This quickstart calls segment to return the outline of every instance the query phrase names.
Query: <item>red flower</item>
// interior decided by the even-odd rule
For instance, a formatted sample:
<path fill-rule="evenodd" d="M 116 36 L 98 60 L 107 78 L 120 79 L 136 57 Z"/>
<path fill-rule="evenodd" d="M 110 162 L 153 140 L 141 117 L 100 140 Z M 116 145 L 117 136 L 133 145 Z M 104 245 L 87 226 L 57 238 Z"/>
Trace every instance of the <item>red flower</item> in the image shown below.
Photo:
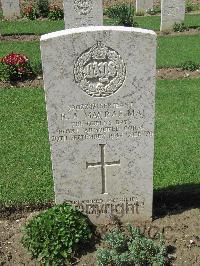
<path fill-rule="evenodd" d="M 9 54 L 7 56 L 3 57 L 1 61 L 8 65 L 23 65 L 27 63 L 28 62 L 28 58 L 24 55 L 17 54 L 13 53 Z"/>

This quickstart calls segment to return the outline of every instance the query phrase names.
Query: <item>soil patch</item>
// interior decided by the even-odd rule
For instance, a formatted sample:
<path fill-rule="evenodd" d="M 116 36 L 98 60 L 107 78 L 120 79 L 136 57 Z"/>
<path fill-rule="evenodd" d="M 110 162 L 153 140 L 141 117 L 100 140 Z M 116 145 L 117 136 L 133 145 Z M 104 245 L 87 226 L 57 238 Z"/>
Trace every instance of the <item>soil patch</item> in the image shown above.
<path fill-rule="evenodd" d="M 200 225 L 199 221 L 200 217 L 200 195 L 199 191 L 200 187 L 196 185 L 184 185 L 184 187 L 171 187 L 166 190 L 162 190 L 154 192 L 154 218 L 153 222 L 132 224 L 136 226 L 140 227 L 143 233 L 150 238 L 157 240 L 160 233 L 164 235 L 166 246 L 168 247 L 169 253 L 170 265 L 177 266 L 181 265 L 190 266 L 200 266 Z M 25 223 L 36 215 L 45 208 L 50 208 L 53 204 L 51 201 L 50 203 L 26 206 L 1 207 L 0 212 L 0 265 L 10 266 L 21 265 L 39 265 L 41 264 L 31 259 L 31 257 L 23 247 L 21 243 L 21 238 L 22 236 L 21 229 Z M 103 226 L 96 227 L 96 230 L 98 237 L 87 246 L 84 246 L 79 254 L 74 261 L 74 265 L 83 266 L 96 266 L 95 253 L 99 245 L 101 237 L 110 229 L 120 225 L 113 219 Z"/>
<path fill-rule="evenodd" d="M 195 71 L 182 70 L 181 68 L 164 68 L 162 69 L 158 69 L 157 72 L 157 79 L 162 79 L 173 80 L 182 79 L 199 78 L 200 76 L 200 69 L 199 69 Z"/>
<path fill-rule="evenodd" d="M 0 36 L 0 41 L 34 41 L 38 41 L 40 40 L 40 36 L 39 35 L 29 34 L 24 34 L 20 35 L 16 34 L 17 35 L 6 35 Z M 181 32 L 164 32 L 156 31 L 157 35 L 160 36 L 171 36 L 188 35 L 193 35 L 200 34 L 200 28 L 196 28 L 196 29 L 191 28 L 187 31 Z"/>
<path fill-rule="evenodd" d="M 158 69 L 157 72 L 156 78 L 159 79 L 175 80 L 179 79 L 183 79 L 200 78 L 200 69 L 193 71 L 182 70 L 181 68 L 164 68 L 162 69 Z M 13 83 L 8 82 L 4 82 L 0 81 L 0 89 L 11 88 L 15 87 L 16 88 L 43 88 L 44 86 L 43 80 L 42 77 L 38 77 L 38 78 L 32 80 L 28 80 L 21 82 L 11 82 Z"/>
<path fill-rule="evenodd" d="M 188 31 L 178 32 L 164 32 L 156 31 L 157 35 L 160 36 L 172 36 L 187 35 L 196 35 L 200 34 L 200 27 L 195 29 L 194 28 L 190 28 Z"/>
<path fill-rule="evenodd" d="M 0 80 L 0 89 L 11 88 L 38 88 L 42 88 L 44 87 L 43 80 L 43 79 L 39 77 L 39 78 L 34 79 L 32 80 L 28 80 L 21 82 L 1 82 Z"/>
<path fill-rule="evenodd" d="M 27 34 L 25 35 L 12 35 L 0 36 L 0 41 L 36 41 L 40 40 L 40 36 L 32 34 L 28 35 Z"/>
<path fill-rule="evenodd" d="M 199 250 L 200 246 L 200 237 L 199 239 L 200 227 L 199 223 L 200 215 L 200 209 L 190 209 L 180 214 L 168 215 L 162 218 L 157 219 L 150 223 L 139 224 L 135 224 L 135 226 L 139 226 L 144 233 L 153 239 L 157 239 L 159 233 L 163 233 L 166 240 L 166 244 L 171 250 L 169 257 L 171 260 L 171 265 L 184 265 L 188 266 L 192 265 L 196 266 L 200 265 L 200 254 Z M 21 239 L 22 235 L 21 230 L 22 226 L 30 219 L 39 212 L 33 212 L 31 213 L 25 213 L 20 219 L 0 219 L 0 265 L 10 266 L 21 265 L 41 265 L 30 257 L 21 244 Z M 95 251 L 99 244 L 94 244 L 93 250 L 89 247 L 88 252 L 84 251 L 82 256 L 76 259 L 75 265 L 81 266 L 85 265 L 94 266 L 96 265 L 95 256 Z M 97 230 L 102 235 L 115 226 L 112 222 L 103 227 L 98 227 Z"/>

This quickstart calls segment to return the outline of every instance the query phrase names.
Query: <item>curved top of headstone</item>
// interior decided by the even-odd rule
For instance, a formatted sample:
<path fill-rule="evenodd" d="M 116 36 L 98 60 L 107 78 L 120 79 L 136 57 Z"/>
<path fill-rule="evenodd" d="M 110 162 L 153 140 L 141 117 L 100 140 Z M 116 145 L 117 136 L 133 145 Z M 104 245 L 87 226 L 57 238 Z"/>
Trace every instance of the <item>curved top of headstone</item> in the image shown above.
<path fill-rule="evenodd" d="M 128 32 L 132 32 L 140 34 L 148 34 L 157 36 L 157 35 L 154 31 L 140 28 L 129 27 L 117 26 L 89 26 L 87 27 L 73 28 L 55 32 L 49 33 L 41 36 L 41 37 L 40 41 L 44 41 L 50 39 L 68 35 L 72 34 L 81 33 L 103 31 L 116 31 L 120 32 L 121 31 Z"/>

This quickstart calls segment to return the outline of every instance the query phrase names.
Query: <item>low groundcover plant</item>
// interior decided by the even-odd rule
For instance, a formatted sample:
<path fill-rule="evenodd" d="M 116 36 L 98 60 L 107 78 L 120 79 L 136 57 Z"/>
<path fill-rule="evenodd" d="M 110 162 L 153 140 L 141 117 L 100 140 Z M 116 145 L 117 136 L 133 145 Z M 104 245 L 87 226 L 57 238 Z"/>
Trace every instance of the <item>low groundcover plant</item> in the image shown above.
<path fill-rule="evenodd" d="M 118 265 L 123 266 L 146 265 L 160 265 L 160 266 L 165 264 L 166 250 L 163 239 L 160 237 L 160 243 L 156 244 L 152 239 L 147 238 L 143 235 L 141 233 L 139 228 L 135 228 L 129 225 L 128 228 L 128 234 L 119 229 L 114 229 L 106 235 L 103 240 L 104 247 L 97 250 L 96 258 L 99 266 L 109 266 L 107 265 L 113 266 Z"/>
<path fill-rule="evenodd" d="M 33 74 L 32 68 L 31 68 L 28 57 L 22 54 L 11 53 L 2 58 L 0 58 L 0 80 L 3 81 L 14 81 L 28 78 L 32 76 Z"/>
<path fill-rule="evenodd" d="M 32 257 L 47 265 L 69 265 L 72 256 L 75 251 L 83 244 L 90 240 L 92 236 L 92 232 L 88 218 L 79 211 L 72 206 L 68 204 L 62 204 L 49 209 L 41 213 L 28 222 L 23 229 L 23 234 L 22 243 L 28 250 L 32 255 Z"/>

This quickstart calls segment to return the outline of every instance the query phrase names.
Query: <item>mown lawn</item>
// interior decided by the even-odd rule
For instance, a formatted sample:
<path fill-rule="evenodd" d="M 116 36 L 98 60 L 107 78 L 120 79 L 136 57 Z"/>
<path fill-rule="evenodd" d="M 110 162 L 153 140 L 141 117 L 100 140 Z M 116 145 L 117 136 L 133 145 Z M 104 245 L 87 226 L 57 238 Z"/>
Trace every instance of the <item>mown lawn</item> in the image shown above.
<path fill-rule="evenodd" d="M 51 32 L 58 31 L 64 29 L 64 21 L 41 21 L 37 20 L 33 21 L 27 20 L 22 20 L 20 21 L 13 21 L 15 22 L 7 21 L 1 21 L 0 24 L 1 33 L 2 35 L 23 34 L 31 34 L 40 35 Z M 153 30 L 158 31 L 159 31 L 160 25 L 160 16 L 147 16 L 143 17 L 135 17 L 135 21 L 139 24 L 139 27 Z M 186 14 L 185 24 L 190 27 L 200 27 L 200 14 L 194 14 L 192 15 Z M 115 20 L 111 19 L 104 19 L 104 25 L 115 25 Z"/>
<path fill-rule="evenodd" d="M 48 139 L 46 116 L 43 89 L 13 89 L 0 89 L 0 114 L 1 118 L 0 139 L 0 144 L 1 148 L 0 155 L 0 204 L 6 204 L 47 202 L 53 199 L 53 186 Z M 194 80 L 170 81 L 158 81 L 157 85 L 156 104 L 156 124 L 155 147 L 154 180 L 154 189 L 161 189 L 173 186 L 181 190 L 184 186 L 189 184 L 194 186 L 200 183 L 200 178 L 199 174 L 200 170 L 200 136 L 199 132 L 200 122 L 200 79 Z"/>
<path fill-rule="evenodd" d="M 200 35 L 183 35 L 181 36 L 163 36 L 158 38 L 157 60 L 157 68 L 168 67 L 179 67 L 186 61 L 191 61 L 195 62 L 199 64 L 200 62 Z"/>
<path fill-rule="evenodd" d="M 190 60 L 197 63 L 200 63 L 200 35 L 193 35 L 187 36 L 164 36 L 158 37 L 157 63 L 157 68 L 168 67 L 180 67 L 183 62 Z M 40 54 L 39 41 L 33 41 L 29 42 L 19 41 L 15 42 L 5 41 L 0 41 L 0 57 L 4 56 L 9 53 L 14 52 L 18 53 L 22 53 L 28 56 L 33 64 L 33 65 L 40 66 L 41 64 Z"/>

